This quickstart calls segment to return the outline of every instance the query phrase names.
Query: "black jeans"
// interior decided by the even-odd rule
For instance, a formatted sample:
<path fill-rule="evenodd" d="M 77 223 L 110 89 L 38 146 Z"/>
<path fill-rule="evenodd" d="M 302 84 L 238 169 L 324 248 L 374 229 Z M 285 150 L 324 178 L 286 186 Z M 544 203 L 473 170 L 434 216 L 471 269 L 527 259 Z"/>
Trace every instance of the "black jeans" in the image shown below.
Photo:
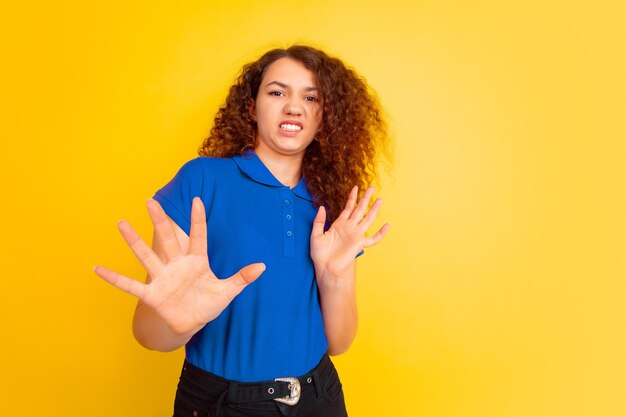
<path fill-rule="evenodd" d="M 245 417 L 249 416 L 270 417 L 347 417 L 342 386 L 335 368 L 327 354 L 325 354 L 319 364 L 307 374 L 298 377 L 301 388 L 300 400 L 294 405 L 286 405 L 268 397 L 289 395 L 290 391 L 287 383 L 270 381 L 257 383 L 242 383 L 228 380 L 194 366 L 185 360 L 177 390 L 174 407 L 174 417 Z"/>

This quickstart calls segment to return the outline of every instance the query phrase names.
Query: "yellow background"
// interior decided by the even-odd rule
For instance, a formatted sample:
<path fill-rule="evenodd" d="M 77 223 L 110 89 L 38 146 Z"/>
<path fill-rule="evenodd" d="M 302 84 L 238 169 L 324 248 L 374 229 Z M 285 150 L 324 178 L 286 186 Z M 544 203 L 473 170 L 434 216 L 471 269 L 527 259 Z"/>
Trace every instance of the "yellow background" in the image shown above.
<path fill-rule="evenodd" d="M 350 352 L 335 359 L 343 380 L 350 416 L 509 417 L 626 415 L 625 197 L 626 117 L 626 15 L 623 1 L 319 1 L 298 2 L 261 1 L 113 2 L 25 2 L 0 6 L 2 59 L 1 96 L 2 251 L 0 289 L 1 415 L 96 416 L 170 416 L 183 350 L 168 354 L 146 351 L 135 342 L 129 329 L 135 300 L 101 281 L 90 269 L 98 263 L 143 280 L 144 272 L 117 232 L 116 221 L 125 217 L 149 241 L 152 231 L 144 204 L 195 152 L 211 126 L 212 118 L 240 67 L 271 47 L 306 41 L 338 56 L 356 68 L 377 91 L 389 116 L 395 140 L 396 167 L 382 178 L 384 206 L 379 218 L 392 224 L 391 234 L 359 260 L 360 332 Z"/>

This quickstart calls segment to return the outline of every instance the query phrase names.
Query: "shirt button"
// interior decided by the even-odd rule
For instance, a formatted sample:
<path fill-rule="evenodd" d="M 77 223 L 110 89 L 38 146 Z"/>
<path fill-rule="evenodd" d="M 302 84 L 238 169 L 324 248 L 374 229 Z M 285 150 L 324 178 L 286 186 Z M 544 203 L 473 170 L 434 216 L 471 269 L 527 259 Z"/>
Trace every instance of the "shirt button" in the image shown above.
<path fill-rule="evenodd" d="M 291 237 L 293 234 L 293 232 L 292 231 L 288 231 L 286 232 L 287 236 Z"/>
<path fill-rule="evenodd" d="M 286 199 L 285 198 L 284 203 L 285 205 L 289 205 L 290 204 L 290 200 Z"/>
<path fill-rule="evenodd" d="M 292 219 L 292 215 L 288 214 L 285 216 L 287 220 L 291 220 Z"/>

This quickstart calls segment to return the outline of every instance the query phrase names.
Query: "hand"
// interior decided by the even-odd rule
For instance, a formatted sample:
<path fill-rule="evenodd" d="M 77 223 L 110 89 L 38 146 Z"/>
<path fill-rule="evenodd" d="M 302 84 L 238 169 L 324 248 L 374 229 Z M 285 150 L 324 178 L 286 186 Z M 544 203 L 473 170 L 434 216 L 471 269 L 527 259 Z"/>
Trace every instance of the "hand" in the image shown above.
<path fill-rule="evenodd" d="M 147 208 L 155 229 L 155 235 L 163 247 L 164 261 L 145 243 L 127 221 L 119 221 L 118 227 L 123 237 L 131 249 L 150 275 L 151 281 L 146 284 L 124 276 L 102 266 L 96 266 L 94 270 L 96 274 L 116 287 L 138 298 L 157 313 L 175 334 L 194 334 L 210 321 L 216 318 L 245 287 L 259 277 L 266 268 L 262 262 L 243 267 L 239 272 L 227 279 L 218 279 L 211 270 L 207 253 L 207 232 L 204 206 L 200 198 L 195 197 L 192 204 L 189 247 L 187 253 L 183 252 L 167 216 L 157 201 L 150 199 L 147 203 Z"/>
<path fill-rule="evenodd" d="M 382 239 L 389 229 L 390 225 L 386 223 L 371 238 L 364 235 L 374 221 L 379 210 L 382 205 L 382 199 L 378 198 L 366 214 L 367 208 L 375 187 L 369 187 L 357 205 L 358 187 L 355 186 L 351 191 L 344 210 L 333 223 L 328 231 L 324 232 L 326 213 L 324 207 L 320 208 L 314 220 L 311 238 L 311 256 L 315 265 L 316 273 L 318 280 L 323 276 L 339 277 L 345 274 L 354 262 L 355 258 L 362 249 L 375 245 Z"/>

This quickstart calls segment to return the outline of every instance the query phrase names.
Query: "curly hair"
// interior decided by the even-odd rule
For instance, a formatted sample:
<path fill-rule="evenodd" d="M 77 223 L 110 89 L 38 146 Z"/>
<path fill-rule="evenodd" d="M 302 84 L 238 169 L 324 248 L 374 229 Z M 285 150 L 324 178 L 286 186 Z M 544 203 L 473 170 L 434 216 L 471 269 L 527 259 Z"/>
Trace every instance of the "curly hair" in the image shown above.
<path fill-rule="evenodd" d="M 303 161 L 303 174 L 316 206 L 323 205 L 327 211 L 327 220 L 334 221 L 342 211 L 352 186 L 358 185 L 360 194 L 377 178 L 377 153 L 382 150 L 389 159 L 387 128 L 377 96 L 364 79 L 338 59 L 310 46 L 294 45 L 286 49 L 272 49 L 255 61 L 245 65 L 235 82 L 230 88 L 226 101 L 217 112 L 212 129 L 199 150 L 200 156 L 229 157 L 243 154 L 246 150 L 255 148 L 256 134 L 256 122 L 252 119 L 249 111 L 251 100 L 255 100 L 266 68 L 276 60 L 286 57 L 299 61 L 309 70 L 316 74 L 322 102 L 322 119 L 316 139 L 306 149 Z"/>

